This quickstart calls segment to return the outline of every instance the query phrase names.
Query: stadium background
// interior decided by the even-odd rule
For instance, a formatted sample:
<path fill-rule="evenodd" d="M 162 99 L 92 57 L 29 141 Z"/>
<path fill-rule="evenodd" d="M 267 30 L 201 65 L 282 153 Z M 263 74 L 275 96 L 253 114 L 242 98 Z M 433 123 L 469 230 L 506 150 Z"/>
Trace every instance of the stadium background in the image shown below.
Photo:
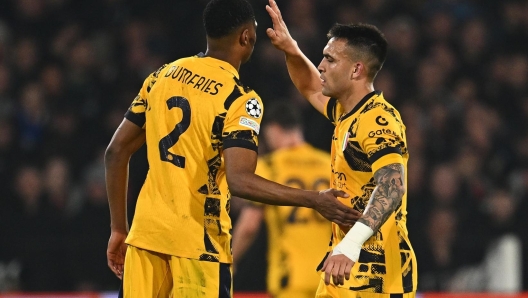
<path fill-rule="evenodd" d="M 326 41 L 325 33 L 334 22 L 367 22 L 375 24 L 385 33 L 390 45 L 389 57 L 375 84 L 400 111 L 406 124 L 410 155 L 408 186 L 409 231 L 419 262 L 419 292 L 455 292 L 522 291 L 528 288 L 527 262 L 528 162 L 528 1 L 514 0 L 489 1 L 469 0 L 284 0 L 279 2 L 291 33 L 311 60 L 318 65 Z M 109 217 L 104 184 L 103 152 L 113 133 L 146 76 L 166 62 L 206 50 L 201 14 L 206 1 L 76 0 L 0 0 L 0 292 L 18 291 L 33 292 L 115 291 L 120 284 L 106 267 L 105 251 L 109 233 Z M 307 140 L 318 147 L 329 151 L 332 126 L 303 100 L 292 85 L 285 68 L 283 55 L 271 46 L 264 31 L 271 24 L 264 8 L 267 0 L 252 0 L 257 16 L 259 37 L 252 60 L 240 70 L 242 81 L 256 90 L 265 102 L 292 101 L 304 115 Z M 263 291 L 265 287 L 265 230 L 241 264 L 234 279 L 236 291 Z M 132 158 L 129 189 L 130 217 L 148 166 L 144 147 Z M 231 212 L 236 221 L 237 205 Z"/>

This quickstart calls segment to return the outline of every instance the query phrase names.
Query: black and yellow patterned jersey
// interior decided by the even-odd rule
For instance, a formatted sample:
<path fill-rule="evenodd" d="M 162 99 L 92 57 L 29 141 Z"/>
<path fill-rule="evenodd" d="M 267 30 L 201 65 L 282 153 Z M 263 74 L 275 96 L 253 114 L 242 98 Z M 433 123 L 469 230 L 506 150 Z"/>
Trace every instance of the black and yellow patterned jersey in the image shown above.
<path fill-rule="evenodd" d="M 126 242 L 137 247 L 165 254 L 214 262 L 232 262 L 230 242 L 231 221 L 229 215 L 230 201 L 222 155 L 223 150 L 230 147 L 241 147 L 257 151 L 257 137 L 263 112 L 263 106 L 260 98 L 255 92 L 241 84 L 237 70 L 230 63 L 201 55 L 180 59 L 160 68 L 146 79 L 139 93 L 124 117 L 145 129 L 149 171 L 138 198 L 132 226 Z"/>
<path fill-rule="evenodd" d="M 292 293 L 296 291 L 312 291 L 314 297 L 320 277 L 314 270 L 321 258 L 326 252 L 328 244 L 324 239 L 328 239 L 331 234 L 331 224 L 313 209 L 298 207 L 264 205 L 265 218 L 268 230 L 268 271 L 267 278 L 268 292 L 276 296 L 283 290 Z M 278 183 L 301 189 L 320 190 L 329 188 L 329 181 L 330 155 L 305 143 L 296 147 L 280 149 L 259 158 L 256 173 L 263 177 Z"/>
<path fill-rule="evenodd" d="M 382 93 L 376 91 L 367 95 L 349 112 L 345 114 L 341 105 L 336 99 L 329 99 L 324 114 L 335 126 L 334 134 L 332 138 L 332 170 L 331 187 L 342 190 L 349 194 L 350 198 L 340 200 L 358 211 L 363 212 L 375 187 L 373 175 L 378 169 L 393 163 L 403 163 L 406 177 L 408 156 L 405 128 L 398 111 L 384 99 Z M 415 255 L 409 241 L 406 225 L 407 207 L 407 196 L 404 195 L 400 206 L 373 236 L 364 243 L 357 263 L 353 266 L 350 279 L 343 287 L 353 290 L 380 293 L 405 293 L 416 291 L 417 283 L 417 265 Z M 337 225 L 333 223 L 331 249 L 344 238 L 345 234 Z"/>

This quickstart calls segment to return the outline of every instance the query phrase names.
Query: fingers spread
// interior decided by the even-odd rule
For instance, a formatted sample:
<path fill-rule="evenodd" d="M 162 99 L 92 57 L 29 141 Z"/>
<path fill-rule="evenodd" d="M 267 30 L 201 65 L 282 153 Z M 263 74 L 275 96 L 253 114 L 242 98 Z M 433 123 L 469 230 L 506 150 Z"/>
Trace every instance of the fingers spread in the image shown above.
<path fill-rule="evenodd" d="M 275 12 L 278 16 L 279 20 L 282 21 L 282 16 L 277 4 L 275 0 L 272 0 L 273 4 L 273 7 Z"/>
<path fill-rule="evenodd" d="M 274 27 L 278 26 L 278 20 L 279 22 L 278 16 L 274 10 L 269 6 L 266 6 L 266 9 L 272 20 L 273 25 Z"/>

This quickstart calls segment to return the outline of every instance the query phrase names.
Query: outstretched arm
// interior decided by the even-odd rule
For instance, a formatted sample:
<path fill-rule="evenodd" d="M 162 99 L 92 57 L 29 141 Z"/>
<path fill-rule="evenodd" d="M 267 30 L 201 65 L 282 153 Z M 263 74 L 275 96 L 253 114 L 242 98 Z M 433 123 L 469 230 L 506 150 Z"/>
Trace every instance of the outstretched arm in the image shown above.
<path fill-rule="evenodd" d="M 341 225 L 353 225 L 362 214 L 343 204 L 336 197 L 348 197 L 348 194 L 342 191 L 331 189 L 322 192 L 296 189 L 279 184 L 263 178 L 255 174 L 257 155 L 255 151 L 239 147 L 231 147 L 224 150 L 224 155 L 226 175 L 231 195 L 254 201 L 272 205 L 297 206 L 313 208 L 330 221 L 334 222 Z"/>
<path fill-rule="evenodd" d="M 383 167 L 376 171 L 374 175 L 376 186 L 371 196 L 368 204 L 363 215 L 346 235 L 345 237 L 334 249 L 331 256 L 327 258 L 322 269 L 325 273 L 325 283 L 329 285 L 331 274 L 334 285 L 340 285 L 344 284 L 344 279 L 349 279 L 351 268 L 358 259 L 363 243 L 374 234 L 397 209 L 401 202 L 405 191 L 405 176 L 403 164 L 395 163 Z"/>
<path fill-rule="evenodd" d="M 268 28 L 266 32 L 272 43 L 275 47 L 285 53 L 287 67 L 291 80 L 299 91 L 319 112 L 324 114 L 324 110 L 329 97 L 323 95 L 320 74 L 315 65 L 306 57 L 290 34 L 275 0 L 269 0 L 269 4 L 265 7 L 272 20 L 273 28 Z"/>

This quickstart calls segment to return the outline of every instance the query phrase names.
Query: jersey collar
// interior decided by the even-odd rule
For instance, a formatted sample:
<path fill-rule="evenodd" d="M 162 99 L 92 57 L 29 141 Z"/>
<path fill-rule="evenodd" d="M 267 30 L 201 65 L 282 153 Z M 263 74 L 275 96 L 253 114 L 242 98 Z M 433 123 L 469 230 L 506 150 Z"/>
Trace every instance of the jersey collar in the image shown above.
<path fill-rule="evenodd" d="M 225 61 L 207 56 L 202 52 L 198 53 L 200 54 L 195 55 L 200 58 L 204 58 L 205 63 L 209 65 L 214 67 L 218 67 L 231 73 L 238 79 L 239 79 L 239 74 L 237 70 L 229 63 Z"/>
<path fill-rule="evenodd" d="M 375 95 L 381 95 L 382 92 L 377 90 L 373 91 L 364 96 L 354 107 L 351 111 L 346 114 L 342 115 L 340 119 L 342 121 L 349 117 L 355 113 L 371 98 Z"/>

